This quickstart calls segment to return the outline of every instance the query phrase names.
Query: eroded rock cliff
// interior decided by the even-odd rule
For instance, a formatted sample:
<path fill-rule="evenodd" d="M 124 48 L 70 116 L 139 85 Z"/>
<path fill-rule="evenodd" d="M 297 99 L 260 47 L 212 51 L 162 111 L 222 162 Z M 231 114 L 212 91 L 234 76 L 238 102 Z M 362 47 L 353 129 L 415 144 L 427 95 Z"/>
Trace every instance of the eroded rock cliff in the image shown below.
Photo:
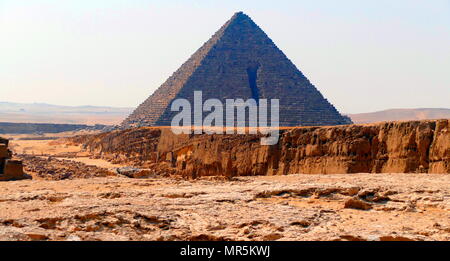
<path fill-rule="evenodd" d="M 367 125 L 355 125 L 324 127 L 310 127 L 292 128 L 281 130 L 278 144 L 271 146 L 260 146 L 260 135 L 174 135 L 169 128 L 141 128 L 110 132 L 96 135 L 72 137 L 69 142 L 80 143 L 95 157 L 103 158 L 116 163 L 125 163 L 137 166 L 154 166 L 164 162 L 171 171 L 184 176 L 191 177 L 218 175 L 227 177 L 257 175 L 279 175 L 299 173 L 310 174 L 322 173 L 326 174 L 339 173 L 450 173 L 450 120 L 432 120 L 426 121 L 391 122 Z"/>

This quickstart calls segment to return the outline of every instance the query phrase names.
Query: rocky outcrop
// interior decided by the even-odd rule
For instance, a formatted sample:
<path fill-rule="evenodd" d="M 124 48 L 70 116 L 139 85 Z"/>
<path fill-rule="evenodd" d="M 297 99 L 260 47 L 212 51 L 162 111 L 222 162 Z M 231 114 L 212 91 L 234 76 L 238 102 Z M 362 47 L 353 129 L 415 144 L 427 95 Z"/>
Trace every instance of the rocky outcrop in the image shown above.
<path fill-rule="evenodd" d="M 88 150 L 94 157 L 105 159 L 113 163 L 126 163 L 130 165 L 142 166 L 158 162 L 157 145 L 161 135 L 161 129 L 145 127 L 120 131 L 117 130 L 95 135 L 82 135 L 64 139 L 68 144 L 83 144 L 84 149 Z"/>
<path fill-rule="evenodd" d="M 9 140 L 0 137 L 0 181 L 15 180 L 24 179 L 28 177 L 28 176 L 24 174 L 23 169 L 22 161 L 18 160 L 12 159 L 12 152 L 8 148 Z"/>
<path fill-rule="evenodd" d="M 432 121 L 391 122 L 373 125 L 355 125 L 340 127 L 296 129 L 285 133 L 282 138 L 281 155 L 281 167 L 284 173 L 355 173 L 359 172 L 380 173 L 408 173 L 412 172 L 425 173 L 450 173 L 450 147 L 448 142 L 450 133 L 449 120 Z"/>
<path fill-rule="evenodd" d="M 368 125 L 355 125 L 324 127 L 311 127 L 293 128 L 281 130 L 279 143 L 272 146 L 260 146 L 260 135 L 174 135 L 169 128 L 139 128 L 87 136 L 80 136 L 70 139 L 71 142 L 81 143 L 92 155 L 118 163 L 130 163 L 136 166 L 148 166 L 164 162 L 172 171 L 183 176 L 192 177 L 219 175 L 228 177 L 256 175 L 280 175 L 300 173 L 308 174 L 359 173 L 450 173 L 450 120 L 433 120 L 427 121 L 391 122 Z"/>

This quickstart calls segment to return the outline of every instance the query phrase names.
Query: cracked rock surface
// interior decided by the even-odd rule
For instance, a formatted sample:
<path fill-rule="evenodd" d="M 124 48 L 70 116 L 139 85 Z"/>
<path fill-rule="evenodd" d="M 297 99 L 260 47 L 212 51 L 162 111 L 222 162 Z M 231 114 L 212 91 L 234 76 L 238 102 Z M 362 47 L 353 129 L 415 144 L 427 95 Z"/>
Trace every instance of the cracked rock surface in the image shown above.
<path fill-rule="evenodd" d="M 228 181 L 218 178 L 187 180 L 160 177 L 144 179 L 131 179 L 123 177 L 99 177 L 95 178 L 52 181 L 46 180 L 27 180 L 0 183 L 0 240 L 370 240 L 450 240 L 450 175 L 410 174 L 336 174 L 332 175 L 305 175 L 241 177 Z"/>

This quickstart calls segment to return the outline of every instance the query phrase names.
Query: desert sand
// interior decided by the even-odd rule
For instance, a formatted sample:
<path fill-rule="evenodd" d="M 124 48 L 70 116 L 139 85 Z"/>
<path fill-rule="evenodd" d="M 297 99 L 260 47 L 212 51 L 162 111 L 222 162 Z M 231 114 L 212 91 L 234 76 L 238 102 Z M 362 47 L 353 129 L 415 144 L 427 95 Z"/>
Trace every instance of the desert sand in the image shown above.
<path fill-rule="evenodd" d="M 340 175 L 297 175 L 270 177 L 242 177 L 229 181 L 209 179 L 201 179 L 192 181 L 169 178 L 132 179 L 123 177 L 108 177 L 54 181 L 33 180 L 0 182 L 0 240 L 450 240 L 450 187 L 441 185 L 450 183 L 450 175 L 408 174 L 344 174 Z"/>
<path fill-rule="evenodd" d="M 188 179 L 178 175 L 161 175 L 153 174 L 145 178 L 130 178 L 117 173 L 116 168 L 128 165 L 124 163 L 114 164 L 100 158 L 89 158 L 90 154 L 79 145 L 71 144 L 64 140 L 11 140 L 11 146 L 17 157 L 23 160 L 26 173 L 32 176 L 32 180 L 0 182 L 0 240 L 308 240 L 380 241 L 433 240 L 450 241 L 450 174 L 390 174 L 359 173 L 353 174 L 300 174 L 276 176 L 232 177 L 217 176 Z"/>

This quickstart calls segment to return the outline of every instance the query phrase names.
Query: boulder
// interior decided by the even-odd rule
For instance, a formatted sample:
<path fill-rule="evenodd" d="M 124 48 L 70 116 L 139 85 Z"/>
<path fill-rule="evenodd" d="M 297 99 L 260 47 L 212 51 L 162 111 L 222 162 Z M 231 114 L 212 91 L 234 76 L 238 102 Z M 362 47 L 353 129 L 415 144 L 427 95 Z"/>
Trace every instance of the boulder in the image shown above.
<path fill-rule="evenodd" d="M 344 205 L 344 208 L 349 208 L 363 210 L 368 210 L 372 209 L 372 205 L 357 198 L 352 198 L 348 200 L 347 200 Z"/>
<path fill-rule="evenodd" d="M 22 161 L 18 160 L 6 160 L 3 173 L 4 174 L 0 175 L 0 180 L 18 180 L 27 178 L 27 177 L 23 171 L 23 166 Z"/>
<path fill-rule="evenodd" d="M 134 175 L 135 174 L 139 172 L 140 170 L 141 169 L 137 168 L 126 166 L 128 167 L 121 167 L 116 169 L 116 172 L 119 174 L 124 175 L 128 177 L 133 177 Z"/>
<path fill-rule="evenodd" d="M 116 172 L 119 174 L 124 175 L 131 178 L 146 178 L 152 176 L 154 173 L 155 172 L 148 169 L 141 169 L 133 167 L 128 166 L 126 167 L 121 167 L 116 169 Z"/>
<path fill-rule="evenodd" d="M 23 171 L 23 166 L 22 161 L 10 159 L 12 158 L 12 152 L 8 148 L 8 140 L 0 137 L 0 181 L 13 180 L 24 179 L 29 177 Z"/>

